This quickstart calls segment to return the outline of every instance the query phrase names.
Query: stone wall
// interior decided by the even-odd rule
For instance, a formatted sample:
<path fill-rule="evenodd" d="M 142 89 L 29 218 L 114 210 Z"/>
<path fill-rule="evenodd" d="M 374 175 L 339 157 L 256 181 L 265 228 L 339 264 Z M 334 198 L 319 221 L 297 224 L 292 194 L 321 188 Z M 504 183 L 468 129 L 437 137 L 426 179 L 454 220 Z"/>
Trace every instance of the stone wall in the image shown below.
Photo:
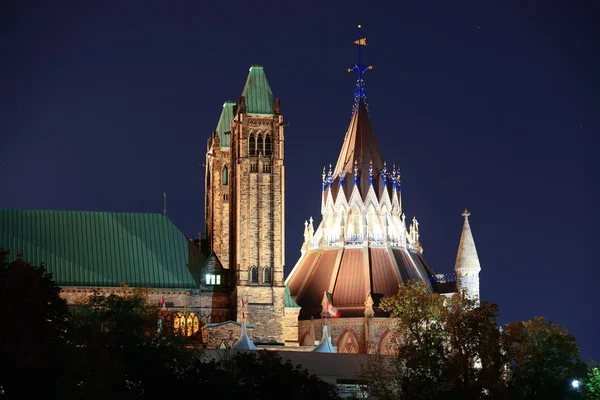
<path fill-rule="evenodd" d="M 343 340 L 349 335 L 356 339 L 358 347 L 358 352 L 364 354 L 373 354 L 378 352 L 382 341 L 385 337 L 389 329 L 393 329 L 395 325 L 394 320 L 389 318 L 375 318 L 334 318 L 307 320 L 298 322 L 299 339 L 301 346 L 308 346 L 308 343 L 303 343 L 302 340 L 313 328 L 310 324 L 314 325 L 315 341 L 320 342 L 322 338 L 322 332 L 323 324 L 327 323 L 329 333 L 332 343 L 336 348 L 338 353 L 344 353 L 348 351 L 345 348 L 346 342 Z"/>

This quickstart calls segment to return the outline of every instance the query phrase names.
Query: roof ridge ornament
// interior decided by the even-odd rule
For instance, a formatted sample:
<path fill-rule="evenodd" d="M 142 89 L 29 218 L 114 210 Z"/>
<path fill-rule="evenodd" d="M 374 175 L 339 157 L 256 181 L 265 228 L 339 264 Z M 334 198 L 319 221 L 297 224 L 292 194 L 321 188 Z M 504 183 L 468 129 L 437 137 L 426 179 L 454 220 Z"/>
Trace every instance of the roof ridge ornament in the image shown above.
<path fill-rule="evenodd" d="M 360 28 L 361 30 L 361 26 L 359 23 L 357 33 L 357 40 L 354 41 L 354 44 L 357 45 L 357 63 L 346 70 L 349 72 L 355 71 L 357 74 L 357 79 L 356 88 L 355 92 L 353 96 L 354 98 L 353 113 L 358 113 L 361 100 L 364 102 L 365 107 L 368 112 L 368 107 L 366 97 L 367 93 L 365 90 L 365 85 L 362 76 L 365 71 L 373 69 L 373 65 L 363 65 L 361 59 L 361 46 L 366 46 L 367 42 L 367 37 L 361 37 Z"/>

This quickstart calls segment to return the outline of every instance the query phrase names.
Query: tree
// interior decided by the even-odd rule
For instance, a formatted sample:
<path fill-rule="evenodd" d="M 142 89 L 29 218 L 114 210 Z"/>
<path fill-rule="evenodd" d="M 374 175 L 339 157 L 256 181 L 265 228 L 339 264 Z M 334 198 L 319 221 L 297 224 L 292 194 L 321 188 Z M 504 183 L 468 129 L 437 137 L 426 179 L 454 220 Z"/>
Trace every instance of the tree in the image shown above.
<path fill-rule="evenodd" d="M 299 365 L 295 366 L 288 360 L 284 362 L 281 357 L 276 351 L 264 350 L 257 351 L 235 351 L 228 356 L 220 359 L 202 357 L 197 359 L 196 364 L 185 372 L 184 385 L 189 392 L 207 392 L 218 393 L 221 398 L 242 398 L 252 400 L 287 399 L 291 400 L 312 399 L 321 399 L 325 400 L 338 399 L 336 387 L 311 374 Z"/>
<path fill-rule="evenodd" d="M 600 396 L 600 367 L 595 366 L 590 368 L 587 375 L 585 383 L 586 399 L 593 400 L 597 400 Z"/>
<path fill-rule="evenodd" d="M 157 330 L 157 317 L 154 307 L 150 306 L 147 299 L 147 289 L 131 289 L 123 285 L 121 293 L 105 296 L 95 292 L 85 303 L 78 306 L 73 312 L 73 326 L 72 337 L 74 346 L 70 349 L 72 362 L 70 364 L 71 368 L 61 382 L 61 397 L 74 397 L 90 399 L 112 397 L 141 398 L 158 395 L 164 390 L 164 395 L 172 395 L 174 385 L 178 381 L 181 371 L 187 369 L 193 361 L 192 351 L 185 348 L 184 344 L 179 337 L 166 337 Z"/>
<path fill-rule="evenodd" d="M 555 324 L 543 317 L 536 317 L 528 321 L 519 321 L 506 325 L 506 331 L 507 351 L 510 358 L 510 369 L 509 390 L 512 398 L 527 399 L 553 399 L 576 398 L 580 397 L 582 393 L 572 389 L 571 384 L 573 379 L 585 376 L 587 371 L 587 365 L 579 358 L 579 350 L 574 336 L 561 324 Z"/>
<path fill-rule="evenodd" d="M 0 382 L 6 398 L 22 398 L 35 395 L 36 391 L 47 392 L 45 385 L 51 384 L 61 371 L 62 352 L 66 344 L 69 324 L 69 316 L 66 301 L 60 297 L 60 289 L 52 279 L 52 275 L 46 271 L 43 265 L 35 267 L 24 261 L 22 254 L 18 254 L 14 262 L 8 263 L 9 250 L 0 249 L 0 328 Z M 31 385 L 31 379 L 36 376 L 36 385 Z"/>
<path fill-rule="evenodd" d="M 497 305 L 470 299 L 462 291 L 449 298 L 430 292 L 425 284 L 419 281 L 410 281 L 400 287 L 396 295 L 383 299 L 380 306 L 395 319 L 397 333 L 403 340 L 397 357 L 387 364 L 378 359 L 366 366 L 363 372 L 365 381 L 369 382 L 369 392 L 379 398 L 426 399 L 453 398 L 500 398 L 504 393 L 505 386 L 502 377 L 505 364 L 500 330 L 496 322 L 498 311 Z M 393 384 L 382 385 L 385 380 Z"/>

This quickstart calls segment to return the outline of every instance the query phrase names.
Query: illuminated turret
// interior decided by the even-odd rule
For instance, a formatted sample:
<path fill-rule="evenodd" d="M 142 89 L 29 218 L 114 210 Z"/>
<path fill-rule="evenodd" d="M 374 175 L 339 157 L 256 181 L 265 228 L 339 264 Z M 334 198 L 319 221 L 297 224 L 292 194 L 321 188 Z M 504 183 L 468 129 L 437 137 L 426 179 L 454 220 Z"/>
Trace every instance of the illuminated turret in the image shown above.
<path fill-rule="evenodd" d="M 462 215 L 464 218 L 464 222 L 457 255 L 455 266 L 457 281 L 457 289 L 466 291 L 467 295 L 472 298 L 479 298 L 479 273 L 481 268 L 470 226 L 468 218 L 470 214 L 466 208 Z"/>

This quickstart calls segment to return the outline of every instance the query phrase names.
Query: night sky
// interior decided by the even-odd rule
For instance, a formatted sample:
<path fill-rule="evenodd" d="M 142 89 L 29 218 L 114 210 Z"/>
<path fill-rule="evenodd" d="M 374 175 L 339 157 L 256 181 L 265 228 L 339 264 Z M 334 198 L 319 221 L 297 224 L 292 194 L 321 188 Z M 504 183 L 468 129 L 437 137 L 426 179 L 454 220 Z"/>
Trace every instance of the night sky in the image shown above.
<path fill-rule="evenodd" d="M 596 254 L 599 193 L 594 148 L 600 128 L 600 49 L 599 10 L 592 1 L 419 1 L 407 2 L 301 1 L 107 1 L 5 2 L 0 18 L 0 208 L 48 209 L 160 213 L 163 209 L 163 190 L 167 193 L 167 215 L 189 238 L 204 230 L 204 163 L 207 139 L 215 128 L 225 100 L 238 100 L 251 64 L 263 64 L 274 95 L 280 98 L 286 121 L 286 274 L 299 258 L 305 220 L 312 216 L 319 223 L 322 167 L 336 162 L 350 118 L 355 76 L 345 71 L 356 62 L 355 30 L 359 22 L 368 45 L 363 50 L 363 61 L 375 67 L 365 74 L 371 121 L 386 161 L 401 166 L 404 210 L 408 221 L 417 216 L 425 257 L 436 273 L 453 272 L 465 207 L 471 212 L 470 221 L 482 268 L 480 275 L 482 299 L 499 304 L 501 324 L 541 315 L 563 325 L 577 337 L 583 359 L 600 360 L 598 343 L 600 266 Z"/>

